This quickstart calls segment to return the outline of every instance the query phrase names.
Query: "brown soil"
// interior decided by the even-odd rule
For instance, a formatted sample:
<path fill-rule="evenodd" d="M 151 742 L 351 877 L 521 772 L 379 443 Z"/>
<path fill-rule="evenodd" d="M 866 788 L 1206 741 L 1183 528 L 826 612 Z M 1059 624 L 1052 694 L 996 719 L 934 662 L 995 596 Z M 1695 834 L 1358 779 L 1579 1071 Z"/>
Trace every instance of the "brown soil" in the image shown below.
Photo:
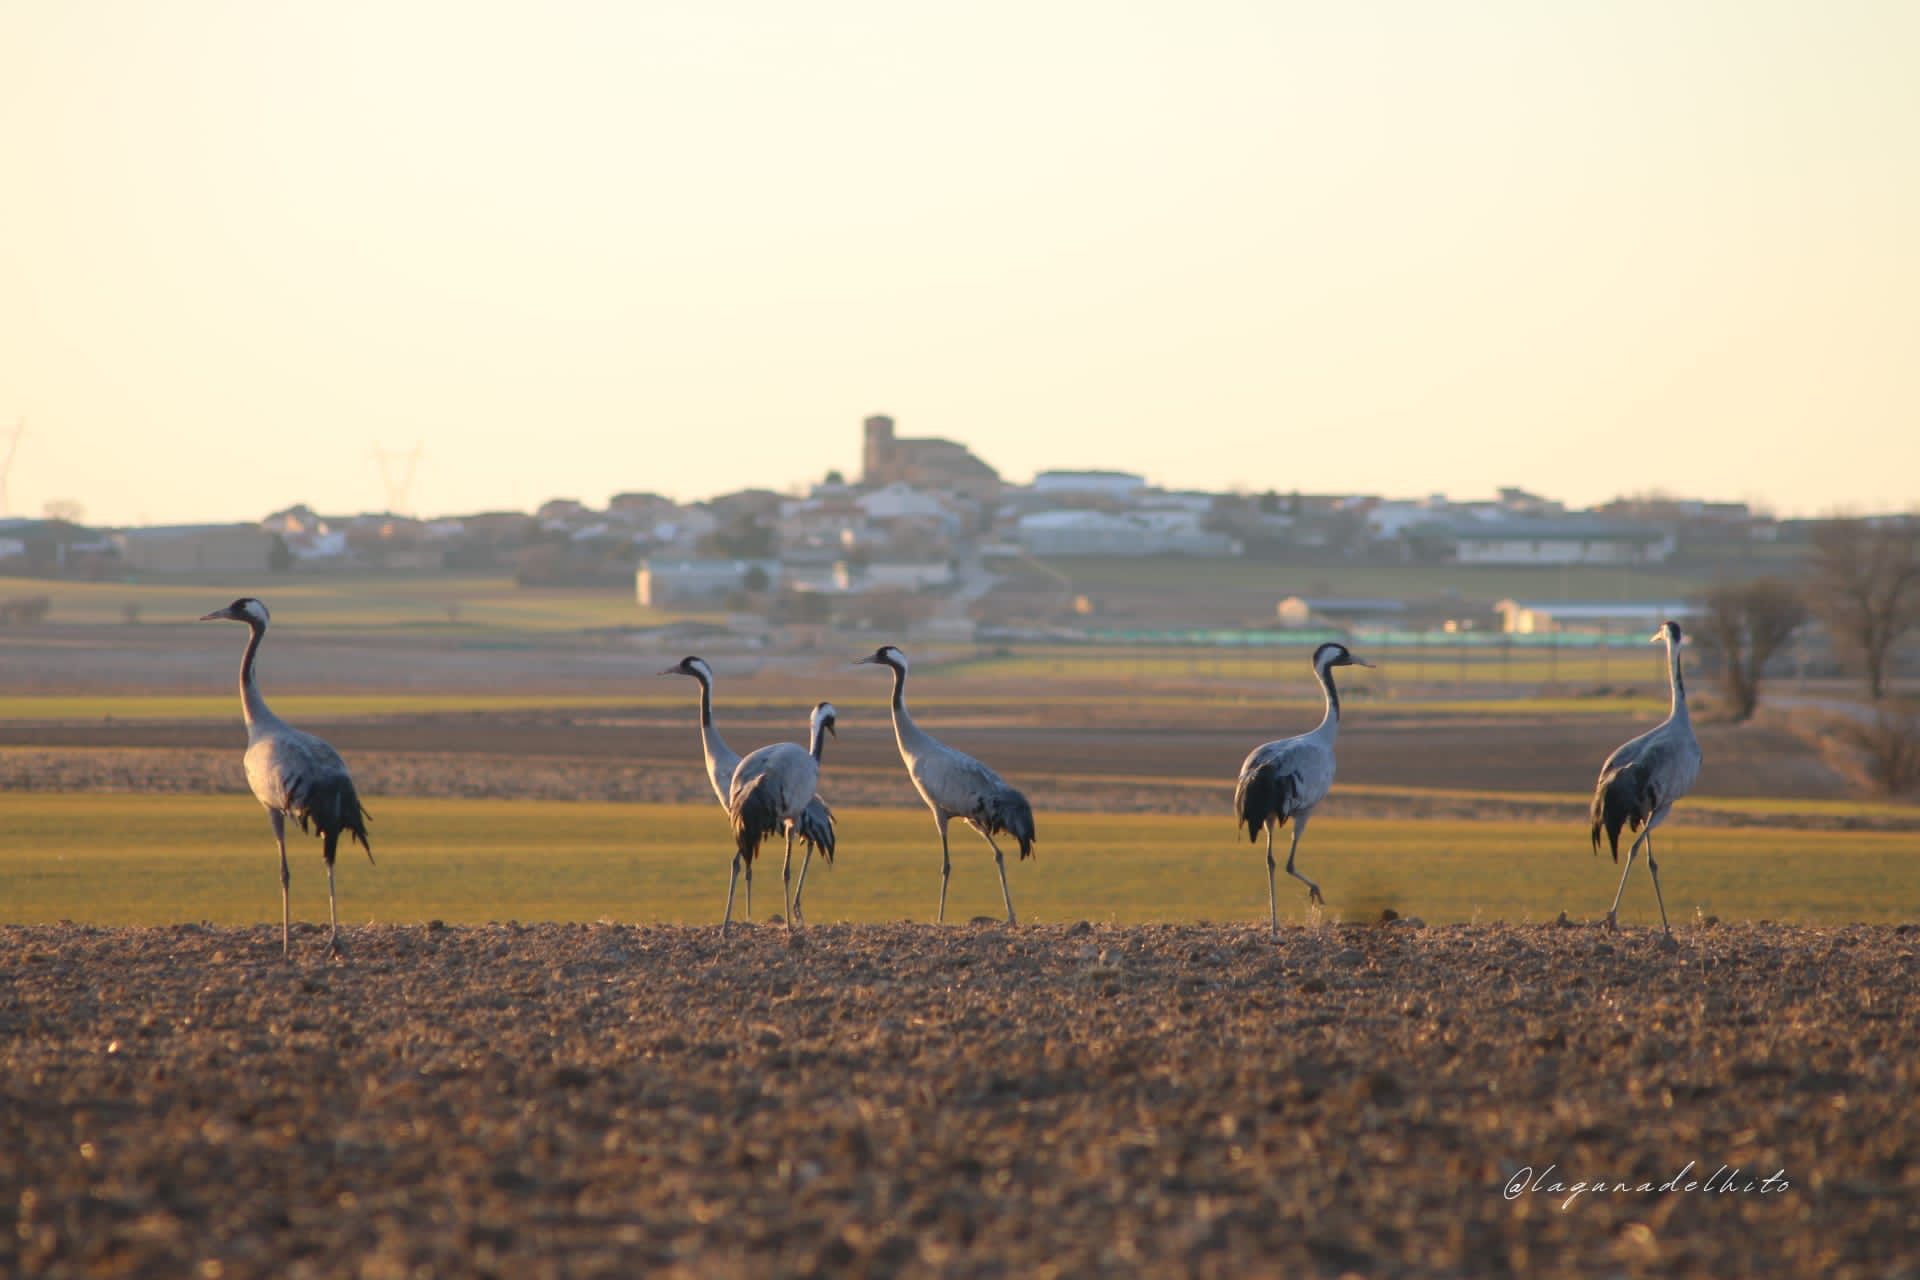
<path fill-rule="evenodd" d="M 568 926 L 357 929 L 347 962 L 327 962 L 312 930 L 283 964 L 274 930 L 10 928 L 0 936 L 0 1274 L 232 1276 L 934 1274 L 1910 1275 L 1920 1263 L 1920 935 L 1911 928 L 1706 927 L 1684 932 L 1678 947 L 1581 928 L 1392 926 L 1288 931 L 1278 944 L 1242 928 L 822 927 L 805 932 Z M 1741 1188 L 1784 1170 L 1786 1188 L 1725 1192 L 1502 1194 L 1520 1168 L 1558 1166 L 1544 1181 L 1665 1182 L 1688 1166 L 1703 1183 L 1724 1163 Z"/>

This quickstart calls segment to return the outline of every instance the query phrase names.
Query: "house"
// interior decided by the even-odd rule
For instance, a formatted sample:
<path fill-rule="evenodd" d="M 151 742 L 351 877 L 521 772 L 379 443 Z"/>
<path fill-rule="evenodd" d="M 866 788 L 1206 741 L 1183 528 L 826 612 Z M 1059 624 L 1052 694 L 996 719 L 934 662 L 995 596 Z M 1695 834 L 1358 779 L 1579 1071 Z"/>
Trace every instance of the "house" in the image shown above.
<path fill-rule="evenodd" d="M 836 591 L 853 593 L 894 590 L 914 592 L 951 585 L 957 578 L 952 562 L 944 560 L 879 559 L 863 563 L 841 560 L 833 566 L 833 586 Z"/>
<path fill-rule="evenodd" d="M 1405 623 L 1410 607 L 1404 600 L 1376 598 L 1303 597 L 1295 595 L 1281 600 L 1276 607 L 1277 621 L 1285 629 L 1329 628 L 1345 630 L 1361 624 L 1394 625 Z"/>
<path fill-rule="evenodd" d="M 113 536 L 124 565 L 140 573 L 217 573 L 250 574 L 267 572 L 276 536 L 256 524 L 201 524 L 131 528 Z"/>
<path fill-rule="evenodd" d="M 1089 555 L 1122 557 L 1173 554 L 1200 556 L 1238 556 L 1241 544 L 1226 535 L 1207 531 L 1193 513 L 1177 511 L 1114 514 L 1090 510 L 1051 510 L 1020 517 L 1016 538 L 1034 556 L 1066 556 Z"/>
<path fill-rule="evenodd" d="M 1503 633 L 1519 635 L 1571 632 L 1598 634 L 1642 634 L 1651 636 L 1666 619 L 1690 619 L 1697 611 L 1696 605 L 1681 601 L 1560 602 L 1506 599 L 1495 603 L 1494 611 L 1500 618 Z"/>
<path fill-rule="evenodd" d="M 712 603 L 740 591 L 773 589 L 780 585 L 784 568 L 774 560 L 717 559 L 657 560 L 652 558 L 641 561 L 636 572 L 636 598 L 643 607 L 665 608 L 694 603 Z"/>

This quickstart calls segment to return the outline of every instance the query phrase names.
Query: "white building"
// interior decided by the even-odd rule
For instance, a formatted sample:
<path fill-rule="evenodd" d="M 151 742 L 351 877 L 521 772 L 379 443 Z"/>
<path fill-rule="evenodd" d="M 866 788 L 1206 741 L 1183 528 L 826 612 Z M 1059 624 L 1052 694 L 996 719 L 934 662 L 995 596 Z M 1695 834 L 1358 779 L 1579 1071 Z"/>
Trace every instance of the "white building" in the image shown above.
<path fill-rule="evenodd" d="M 1451 529 L 1457 561 L 1463 564 L 1527 565 L 1568 565 L 1579 564 L 1622 565 L 1663 563 L 1672 556 L 1677 542 L 1671 534 L 1646 526 L 1614 524 L 1581 519 L 1561 520 L 1508 519 L 1458 522 Z"/>
<path fill-rule="evenodd" d="M 1230 556 L 1240 554 L 1241 546 L 1230 537 L 1205 530 L 1195 514 L 1182 511 L 1146 512 L 1119 515 L 1087 510 L 1054 510 L 1022 516 L 1017 525 L 1017 538 L 1030 554 L 1038 556 L 1142 556 L 1162 554 L 1182 554 L 1196 556 Z"/>
<path fill-rule="evenodd" d="M 836 590 L 849 593 L 890 590 L 918 591 L 952 584 L 957 577 L 950 561 L 877 560 L 862 565 L 843 560 L 833 566 L 833 585 Z"/>
<path fill-rule="evenodd" d="M 1506 599 L 1495 604 L 1494 610 L 1502 619 L 1502 632 L 1510 634 L 1544 634 L 1556 632 L 1576 632 L 1606 634 L 1643 634 L 1650 637 L 1666 619 L 1688 619 L 1696 613 L 1696 606 L 1682 601 L 1559 602 Z"/>
<path fill-rule="evenodd" d="M 1051 470 L 1037 474 L 1029 488 L 1034 495 L 1047 498 L 1094 497 L 1125 503 L 1140 495 L 1147 488 L 1144 477 L 1131 473 L 1099 470 Z"/>
<path fill-rule="evenodd" d="M 641 561 L 636 573 L 636 598 L 642 607 L 668 607 L 689 603 L 712 602 L 738 591 L 747 590 L 757 568 L 760 578 L 754 583 L 770 590 L 779 586 L 783 567 L 774 560 L 736 560 L 718 559 L 660 560 L 648 559 Z"/>

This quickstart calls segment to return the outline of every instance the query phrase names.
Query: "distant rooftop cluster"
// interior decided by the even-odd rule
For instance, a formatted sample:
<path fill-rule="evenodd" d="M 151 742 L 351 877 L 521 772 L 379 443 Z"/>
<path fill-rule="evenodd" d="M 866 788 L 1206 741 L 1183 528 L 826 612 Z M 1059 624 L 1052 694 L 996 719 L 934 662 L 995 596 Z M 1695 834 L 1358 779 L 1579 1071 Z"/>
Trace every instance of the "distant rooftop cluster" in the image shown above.
<path fill-rule="evenodd" d="M 751 488 L 686 503 L 640 489 L 617 494 L 600 510 L 570 498 L 554 498 L 531 512 L 484 512 L 424 519 L 390 513 L 322 513 L 300 504 L 251 523 L 96 530 L 58 520 L 0 520 L 0 572 L 141 575 L 442 569 L 510 572 L 526 584 L 630 584 L 642 606 L 695 610 L 748 596 L 787 600 L 795 618 L 846 620 L 876 609 L 961 628 L 992 612 L 994 589 L 1013 569 L 1093 557 L 1243 558 L 1268 563 L 1642 567 L 1795 535 L 1795 528 L 1741 505 L 1656 496 L 1627 498 L 1579 512 L 1517 487 L 1474 499 L 1281 492 L 1166 490 L 1138 474 L 1108 469 L 1051 469 L 1014 485 L 959 441 L 901 436 L 892 417 L 876 414 L 861 423 L 861 472 L 855 481 L 836 473 L 788 494 Z M 1546 615 L 1512 602 L 1514 625 L 1545 625 Z M 1331 616 L 1295 596 L 1280 616 Z"/>

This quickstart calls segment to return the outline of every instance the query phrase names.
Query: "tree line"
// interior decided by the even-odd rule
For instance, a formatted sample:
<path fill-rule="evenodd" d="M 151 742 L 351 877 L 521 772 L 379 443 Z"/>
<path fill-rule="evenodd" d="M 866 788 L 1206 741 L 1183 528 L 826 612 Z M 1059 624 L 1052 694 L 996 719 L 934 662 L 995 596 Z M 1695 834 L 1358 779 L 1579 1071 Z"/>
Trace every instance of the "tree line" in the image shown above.
<path fill-rule="evenodd" d="M 1863 678 L 1868 697 L 1878 704 L 1886 697 L 1896 645 L 1920 625 L 1920 519 L 1905 518 L 1886 521 L 1832 520 L 1815 527 L 1808 567 L 1797 580 L 1774 576 L 1718 584 L 1703 596 L 1694 631 L 1714 663 L 1730 719 L 1744 721 L 1757 711 L 1766 665 L 1784 649 L 1802 625 L 1815 618 L 1824 626 L 1839 661 Z"/>

